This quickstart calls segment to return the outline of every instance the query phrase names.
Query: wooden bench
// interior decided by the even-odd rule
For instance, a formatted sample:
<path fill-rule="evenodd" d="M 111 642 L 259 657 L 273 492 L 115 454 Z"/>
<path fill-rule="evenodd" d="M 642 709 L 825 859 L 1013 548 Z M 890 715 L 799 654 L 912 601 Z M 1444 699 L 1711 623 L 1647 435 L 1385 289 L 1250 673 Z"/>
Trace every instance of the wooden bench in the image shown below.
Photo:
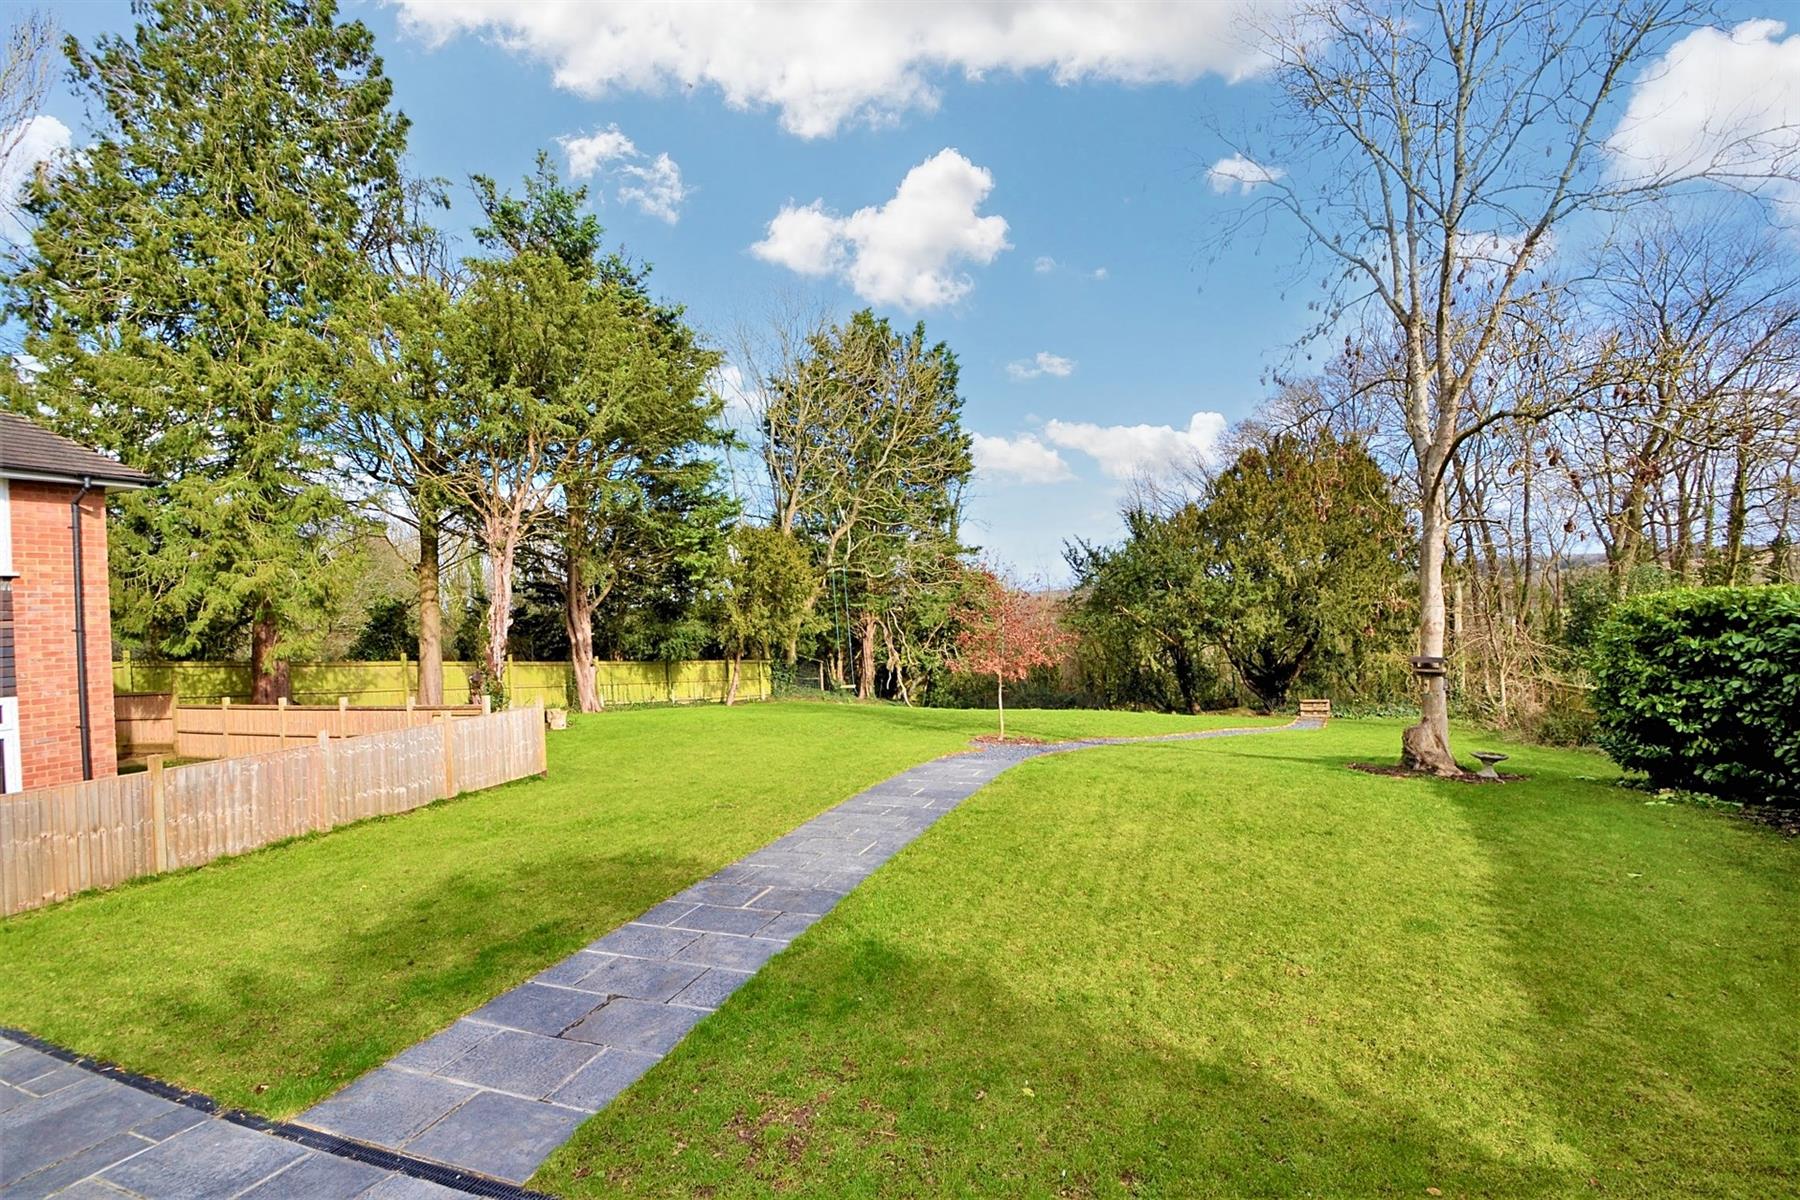
<path fill-rule="evenodd" d="M 1299 718 L 1303 720 L 1313 720 L 1328 721 L 1331 716 L 1331 703 L 1329 699 L 1302 699 L 1299 703 Z"/>

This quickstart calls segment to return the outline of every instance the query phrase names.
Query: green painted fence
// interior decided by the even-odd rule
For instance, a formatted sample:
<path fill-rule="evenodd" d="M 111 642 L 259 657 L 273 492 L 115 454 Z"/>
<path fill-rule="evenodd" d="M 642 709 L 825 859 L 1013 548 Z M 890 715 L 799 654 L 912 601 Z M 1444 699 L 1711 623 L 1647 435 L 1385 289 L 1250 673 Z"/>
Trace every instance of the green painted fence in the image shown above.
<path fill-rule="evenodd" d="M 607 706 L 653 703 L 723 702 L 728 689 L 730 664 L 724 661 L 640 662 L 597 661 L 595 665 L 598 691 Z M 290 670 L 292 701 L 298 704 L 335 704 L 341 695 L 357 706 L 402 705 L 418 691 L 418 665 L 411 661 L 385 662 L 291 663 Z M 175 693 L 180 704 L 210 704 L 225 698 L 248 702 L 252 682 L 247 662 L 148 662 L 125 658 L 113 664 L 114 690 L 127 693 Z M 505 689 L 515 706 L 542 700 L 548 708 L 574 705 L 573 670 L 567 662 L 508 662 Z M 773 687 L 768 661 L 744 661 L 739 689 L 739 700 L 767 700 Z M 445 662 L 444 669 L 445 701 L 453 704 L 469 699 L 470 662 Z"/>

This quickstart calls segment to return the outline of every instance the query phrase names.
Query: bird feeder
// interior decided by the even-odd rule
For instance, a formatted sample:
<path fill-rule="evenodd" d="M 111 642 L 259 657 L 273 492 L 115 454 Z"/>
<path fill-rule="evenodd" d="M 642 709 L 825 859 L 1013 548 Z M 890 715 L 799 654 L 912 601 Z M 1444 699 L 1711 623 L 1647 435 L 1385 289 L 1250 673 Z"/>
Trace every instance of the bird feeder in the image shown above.
<path fill-rule="evenodd" d="M 1411 656 L 1410 662 L 1415 675 L 1421 677 L 1440 677 L 1447 674 L 1447 660 L 1441 656 Z"/>

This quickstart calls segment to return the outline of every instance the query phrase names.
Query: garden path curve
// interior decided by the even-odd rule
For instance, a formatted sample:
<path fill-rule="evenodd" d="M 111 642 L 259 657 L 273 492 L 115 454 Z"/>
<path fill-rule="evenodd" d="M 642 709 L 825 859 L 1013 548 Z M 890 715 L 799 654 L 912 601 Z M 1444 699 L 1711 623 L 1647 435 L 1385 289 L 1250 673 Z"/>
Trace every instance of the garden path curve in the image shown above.
<path fill-rule="evenodd" d="M 365 1075 L 287 1124 L 217 1110 L 210 1101 L 43 1046 L 0 1039 L 0 1194 L 15 1196 L 194 1198 L 364 1197 L 369 1200 L 466 1194 L 520 1197 L 522 1182 L 584 1122 L 657 1062 L 760 967 L 935 821 L 1003 771 L 1030 758 L 1105 745 L 1212 738 L 1321 727 L 1319 720 L 1277 726 L 1039 744 L 989 745 L 915 766 L 858 794 L 651 909 Z"/>

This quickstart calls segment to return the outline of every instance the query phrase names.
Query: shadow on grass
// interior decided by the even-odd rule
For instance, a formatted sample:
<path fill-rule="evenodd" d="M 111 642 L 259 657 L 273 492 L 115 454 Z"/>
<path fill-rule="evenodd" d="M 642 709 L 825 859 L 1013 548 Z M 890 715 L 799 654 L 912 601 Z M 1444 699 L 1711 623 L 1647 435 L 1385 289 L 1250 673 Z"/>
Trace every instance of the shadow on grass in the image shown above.
<path fill-rule="evenodd" d="M 1800 941 L 1792 915 L 1800 909 L 1800 856 L 1775 836 L 1732 823 L 1725 813 L 1642 809 L 1618 789 L 1565 777 L 1562 785 L 1499 790 L 1499 805 L 1486 792 L 1457 806 L 1491 870 L 1483 899 L 1487 930 L 1510 960 L 1509 978 L 1527 997 L 1540 1035 L 1529 1039 L 1524 1061 L 1539 1082 L 1533 1090 L 1556 1107 L 1560 1134 L 1590 1158 L 1598 1188 L 1654 1194 L 1758 1197 L 1790 1193 L 1800 1177 L 1800 1110 L 1793 1102 L 1800 1052 L 1793 1030 L 1800 979 Z"/>
<path fill-rule="evenodd" d="M 709 863 L 677 855 L 596 853 L 572 850 L 555 856 L 470 866 L 403 889 L 358 886 L 354 879 L 334 878 L 329 887 L 260 892 L 229 888 L 237 902 L 219 903 L 222 887 L 157 894 L 154 884 L 133 890 L 147 920 L 113 920 L 109 938 L 45 960 L 31 955 L 37 978 L 13 980 L 25 998 L 0 1012 L 0 1021 L 267 1115 L 289 1116 L 709 872 Z M 164 970 L 128 991 L 107 986 L 107 963 L 120 955 L 163 962 Z M 63 923 L 46 921 L 34 935 L 57 937 Z"/>
<path fill-rule="evenodd" d="M 1281 1065 L 1230 1052 L 1202 1054 L 1073 1003 L 1029 1001 L 1005 980 L 970 964 L 915 955 L 889 941 L 807 936 L 707 1021 L 665 1062 L 580 1131 L 532 1182 L 563 1195 L 946 1195 L 1421 1195 L 1434 1186 L 1447 1195 L 1567 1195 L 1568 1174 L 1498 1159 L 1413 1106 L 1368 1093 L 1330 1102 L 1283 1083 Z M 1213 1042 L 1212 1030 L 1198 1029 L 1196 1041 Z"/>

